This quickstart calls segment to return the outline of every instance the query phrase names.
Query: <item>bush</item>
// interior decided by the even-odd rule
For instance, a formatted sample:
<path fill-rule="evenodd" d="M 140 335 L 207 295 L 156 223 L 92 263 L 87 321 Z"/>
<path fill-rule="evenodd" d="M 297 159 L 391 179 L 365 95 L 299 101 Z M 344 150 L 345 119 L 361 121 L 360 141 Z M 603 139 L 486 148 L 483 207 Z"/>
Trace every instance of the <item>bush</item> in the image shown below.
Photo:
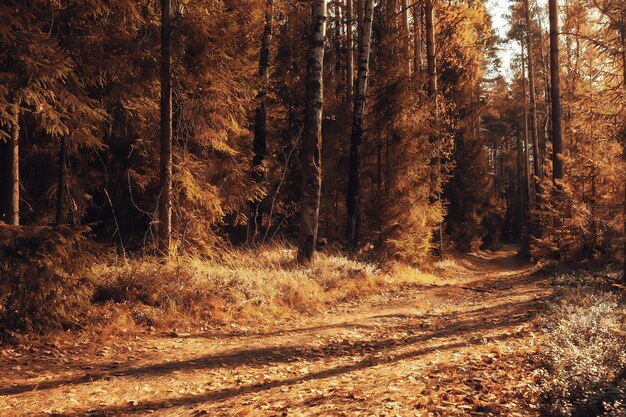
<path fill-rule="evenodd" d="M 590 417 L 595 416 L 626 416 L 625 392 L 626 347 L 622 329 L 626 310 L 614 295 L 605 293 L 588 293 L 578 290 L 563 299 L 552 308 L 545 324 L 545 342 L 540 351 L 539 385 L 545 410 L 549 415 L 558 416 Z"/>
<path fill-rule="evenodd" d="M 82 308 L 89 305 L 89 286 L 85 278 L 86 264 L 82 242 L 88 229 L 63 226 L 56 227 L 46 226 L 16 226 L 0 225 L 0 330 L 5 329 L 41 332 L 57 328 L 66 328 L 78 323 Z"/>

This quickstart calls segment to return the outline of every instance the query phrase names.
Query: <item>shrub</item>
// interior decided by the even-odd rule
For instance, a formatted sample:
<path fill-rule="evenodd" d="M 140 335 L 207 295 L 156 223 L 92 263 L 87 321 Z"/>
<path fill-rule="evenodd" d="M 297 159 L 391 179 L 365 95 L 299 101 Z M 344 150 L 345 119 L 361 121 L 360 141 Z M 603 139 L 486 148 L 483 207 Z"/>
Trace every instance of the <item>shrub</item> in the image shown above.
<path fill-rule="evenodd" d="M 82 308 L 89 305 L 90 286 L 85 278 L 86 264 L 83 243 L 87 228 L 74 228 L 66 226 L 16 226 L 0 225 L 0 325 L 7 329 L 33 331 L 44 331 L 56 328 L 66 328 L 78 323 Z"/>
<path fill-rule="evenodd" d="M 545 410 L 549 415 L 582 417 L 626 415 L 624 373 L 626 369 L 626 348 L 622 330 L 622 321 L 626 314 L 626 308 L 619 303 L 616 296 L 605 293 L 591 293 L 578 291 L 564 298 L 549 311 L 545 325 L 545 342 L 540 351 L 539 385 Z"/>

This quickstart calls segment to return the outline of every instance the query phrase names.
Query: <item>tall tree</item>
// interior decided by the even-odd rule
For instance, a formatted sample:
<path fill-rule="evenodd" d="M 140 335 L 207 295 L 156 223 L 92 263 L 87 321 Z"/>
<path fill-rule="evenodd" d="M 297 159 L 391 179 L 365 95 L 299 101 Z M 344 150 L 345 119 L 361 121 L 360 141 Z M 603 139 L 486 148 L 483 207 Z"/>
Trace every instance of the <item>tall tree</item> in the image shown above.
<path fill-rule="evenodd" d="M 11 121 L 9 129 L 9 135 L 4 146 L 3 165 L 4 165 L 2 174 L 3 180 L 2 189 L 3 187 L 3 210 L 4 220 L 7 224 L 16 225 L 20 225 L 20 165 L 19 160 L 20 156 L 19 149 L 20 149 L 19 142 L 20 130 L 19 105 L 13 104 L 10 111 L 11 115 Z"/>
<path fill-rule="evenodd" d="M 427 69 L 428 77 L 428 95 L 436 99 L 437 85 L 436 63 L 435 46 L 434 23 L 434 0 L 425 0 L 425 14 L 426 36 Z"/>
<path fill-rule="evenodd" d="M 371 48 L 371 41 L 374 1 L 366 0 L 365 5 L 363 25 L 360 32 L 359 42 L 358 69 L 354 107 L 351 139 L 347 198 L 346 203 L 348 214 L 348 241 L 351 248 L 356 249 L 358 243 L 360 220 L 359 211 L 360 177 L 360 166 L 361 160 L 360 147 L 363 137 L 364 120 L 369 69 L 369 60 Z"/>
<path fill-rule="evenodd" d="M 520 224 L 520 236 L 523 240 L 526 229 L 526 222 L 528 215 L 528 204 L 529 184 L 528 165 L 527 150 L 529 142 L 528 138 L 529 134 L 528 123 L 528 109 L 526 101 L 526 75 L 524 51 L 524 42 L 521 40 L 521 66 L 523 119 L 523 142 L 518 138 L 517 146 L 518 158 L 518 178 L 520 199 L 521 203 L 519 220 Z"/>
<path fill-rule="evenodd" d="M 255 122 L 254 129 L 253 150 L 254 154 L 252 164 L 254 172 L 254 178 L 256 182 L 261 182 L 264 176 L 260 169 L 266 156 L 267 146 L 267 86 L 269 79 L 270 53 L 270 48 L 272 36 L 274 9 L 274 0 L 267 0 L 265 19 L 265 23 L 260 50 L 258 74 L 260 78 L 260 87 L 257 95 L 258 103 L 255 113 Z M 262 201 L 257 201 L 253 203 L 253 212 L 250 221 L 250 229 L 253 241 L 256 237 L 262 224 Z"/>
<path fill-rule="evenodd" d="M 560 83 L 559 39 L 558 12 L 558 7 L 557 0 L 549 0 L 550 45 L 550 69 L 551 91 L 551 109 L 552 131 L 552 140 L 553 150 L 552 154 L 553 168 L 553 181 L 556 182 L 563 179 L 564 173 L 562 126 L 562 113 Z"/>
<path fill-rule="evenodd" d="M 66 220 L 65 211 L 66 185 L 66 175 L 67 153 L 67 148 L 65 135 L 60 138 L 58 162 L 58 175 L 57 194 L 56 209 L 55 224 L 58 225 L 65 224 Z"/>
<path fill-rule="evenodd" d="M 316 247 L 318 230 L 319 210 L 321 191 L 321 158 L 322 136 L 324 48 L 327 15 L 326 0 L 313 0 L 312 5 L 312 20 L 307 63 L 305 108 L 304 125 L 302 135 L 301 160 L 302 179 L 300 211 L 300 228 L 298 248 L 298 260 L 302 262 L 308 262 L 312 261 Z"/>
<path fill-rule="evenodd" d="M 622 138 L 622 145 L 624 154 L 623 157 L 626 162 L 626 6 L 622 0 L 620 10 L 620 18 L 619 35 L 621 43 L 622 55 L 622 111 L 623 115 Z M 624 259 L 622 265 L 622 280 L 626 282 L 626 184 L 624 184 L 624 210 L 623 214 L 624 218 L 624 224 L 622 234 L 622 248 Z"/>
<path fill-rule="evenodd" d="M 433 103 L 433 118 L 436 125 L 439 117 L 438 110 L 437 83 L 438 83 L 437 76 L 435 42 L 434 7 L 434 0 L 425 0 L 426 45 L 427 59 L 428 87 L 428 94 Z M 440 169 L 441 157 L 438 151 L 433 160 L 433 167 L 435 171 L 433 184 L 435 189 L 440 188 L 436 183 L 440 181 Z M 440 224 L 438 230 L 438 243 L 439 257 L 444 258 L 443 237 L 443 224 Z M 441 190 L 436 190 L 438 200 L 441 202 Z M 429 141 L 433 142 L 437 139 L 432 133 Z"/>
<path fill-rule="evenodd" d="M 401 18 L 402 20 L 401 25 L 402 47 L 402 51 L 404 60 L 404 64 L 405 76 L 409 77 L 411 73 L 410 45 L 409 22 L 409 7 L 408 0 L 401 0 Z"/>
<path fill-rule="evenodd" d="M 347 97 L 346 101 L 351 103 L 354 85 L 354 63 L 353 40 L 353 0 L 346 0 L 346 50 L 347 58 L 346 62 L 347 82 L 346 89 Z"/>
<path fill-rule="evenodd" d="M 171 244 L 172 192 L 172 101 L 171 68 L 171 0 L 161 0 L 161 59 L 160 74 L 161 78 L 160 119 L 161 138 L 160 143 L 160 191 L 158 212 L 159 216 L 158 241 L 159 250 L 163 256 L 169 256 Z"/>
<path fill-rule="evenodd" d="M 413 26 L 413 45 L 414 49 L 413 62 L 413 73 L 418 75 L 419 78 L 421 78 L 422 65 L 422 21 L 420 12 L 421 8 L 419 4 L 415 3 L 412 8 Z"/>
<path fill-rule="evenodd" d="M 529 0 L 523 0 L 525 24 L 525 38 L 527 54 L 528 72 L 529 94 L 530 103 L 531 129 L 533 148 L 533 162 L 534 174 L 538 179 L 535 181 L 536 195 L 538 201 L 541 193 L 541 187 L 539 179 L 543 177 L 542 167 L 539 146 L 538 123 L 537 113 L 536 90 L 535 84 L 533 50 L 533 45 L 531 33 L 531 19 L 529 5 Z"/>

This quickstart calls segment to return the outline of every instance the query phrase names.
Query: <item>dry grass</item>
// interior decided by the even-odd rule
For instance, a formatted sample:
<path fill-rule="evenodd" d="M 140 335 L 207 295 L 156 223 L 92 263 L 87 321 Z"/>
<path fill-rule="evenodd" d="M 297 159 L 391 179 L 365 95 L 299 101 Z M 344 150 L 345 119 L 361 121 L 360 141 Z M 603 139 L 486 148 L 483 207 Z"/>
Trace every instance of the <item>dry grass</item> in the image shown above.
<path fill-rule="evenodd" d="M 198 256 L 182 256 L 164 264 L 153 258 L 138 259 L 119 264 L 103 263 L 93 267 L 93 272 L 99 279 L 100 283 L 95 290 L 94 299 L 107 314 L 99 314 L 95 320 L 100 324 L 104 321 L 112 323 L 114 317 L 129 316 L 135 324 L 142 326 L 165 327 L 181 327 L 218 322 L 272 320 L 278 317 L 284 318 L 296 313 L 313 312 L 322 305 L 358 298 L 381 289 L 411 283 L 430 286 L 436 282 L 436 277 L 413 268 L 401 266 L 385 272 L 373 264 L 350 259 L 339 252 L 320 252 L 312 266 L 303 266 L 295 263 L 295 249 L 284 244 L 250 249 L 225 249 L 210 259 Z"/>
<path fill-rule="evenodd" d="M 618 297 L 612 294 L 595 292 L 586 287 L 576 287 L 565 290 L 559 302 L 554 305 L 546 316 L 544 327 L 545 341 L 540 350 L 540 360 L 541 368 L 538 372 L 538 385 L 542 395 L 546 414 L 556 416 L 606 416 L 626 416 L 626 385 L 624 380 L 626 368 L 626 339 L 624 335 L 624 319 L 626 315 L 626 309 Z M 565 277 L 570 282 L 572 277 Z"/>

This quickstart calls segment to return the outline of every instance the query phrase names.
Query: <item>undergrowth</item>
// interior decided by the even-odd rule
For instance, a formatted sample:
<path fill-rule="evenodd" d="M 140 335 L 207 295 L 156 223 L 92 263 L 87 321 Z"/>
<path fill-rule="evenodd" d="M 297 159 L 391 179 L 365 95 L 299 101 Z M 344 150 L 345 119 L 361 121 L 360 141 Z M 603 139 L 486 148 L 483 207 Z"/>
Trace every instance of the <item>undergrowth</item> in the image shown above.
<path fill-rule="evenodd" d="M 182 255 L 165 262 L 155 257 L 147 256 L 121 261 L 119 257 L 101 255 L 96 261 L 78 250 L 82 232 L 73 232 L 68 228 L 42 228 L 34 232 L 40 240 L 55 242 L 42 245 L 39 241 L 32 244 L 21 238 L 6 247 L 39 248 L 25 251 L 12 250 L 10 257 L 4 257 L 3 269 L 13 271 L 1 281 L 12 288 L 8 296 L 0 297 L 0 314 L 6 330 L 49 332 L 60 328 L 86 327 L 102 333 L 129 330 L 134 327 L 191 329 L 209 326 L 216 323 L 253 322 L 286 318 L 293 314 L 316 311 L 321 305 L 355 299 L 385 287 L 410 283 L 426 285 L 434 283 L 434 277 L 407 266 L 383 270 L 374 264 L 348 258 L 339 251 L 328 250 L 319 253 L 311 266 L 298 265 L 295 261 L 295 249 L 287 244 L 244 249 L 223 248 L 211 254 Z"/>
<path fill-rule="evenodd" d="M 296 253 L 290 248 L 281 246 L 268 249 L 238 250 L 227 250 L 216 259 L 208 260 L 195 256 L 182 256 L 164 264 L 150 258 L 129 261 L 118 265 L 103 264 L 95 267 L 94 271 L 101 281 L 94 293 L 94 301 L 100 303 L 113 302 L 141 308 L 140 313 L 134 313 L 135 321 L 149 325 L 159 325 L 167 322 L 188 320 L 223 321 L 227 318 L 250 318 L 257 314 L 272 315 L 297 311 L 311 311 L 324 302 L 354 297 L 388 281 L 388 277 L 373 265 L 351 260 L 337 254 L 319 254 L 315 263 L 310 267 L 299 266 L 293 262 Z"/>
<path fill-rule="evenodd" d="M 569 285 L 560 289 L 562 293 L 558 302 L 553 305 L 545 316 L 544 329 L 545 339 L 539 351 L 538 387 L 540 391 L 544 410 L 547 415 L 562 417 L 626 416 L 626 339 L 624 331 L 624 321 L 626 317 L 626 308 L 622 300 L 616 295 L 599 289 L 597 277 L 576 274 L 556 280 Z"/>
<path fill-rule="evenodd" d="M 0 342 L 4 329 L 16 329 L 24 331 L 44 331 L 54 328 L 66 328 L 78 323 L 82 316 L 83 308 L 89 301 L 91 285 L 88 281 L 86 272 L 85 235 L 88 231 L 87 227 L 77 228 L 65 226 L 53 227 L 49 226 L 41 227 L 27 226 L 21 227 L 2 225 L 0 229 Z"/>

